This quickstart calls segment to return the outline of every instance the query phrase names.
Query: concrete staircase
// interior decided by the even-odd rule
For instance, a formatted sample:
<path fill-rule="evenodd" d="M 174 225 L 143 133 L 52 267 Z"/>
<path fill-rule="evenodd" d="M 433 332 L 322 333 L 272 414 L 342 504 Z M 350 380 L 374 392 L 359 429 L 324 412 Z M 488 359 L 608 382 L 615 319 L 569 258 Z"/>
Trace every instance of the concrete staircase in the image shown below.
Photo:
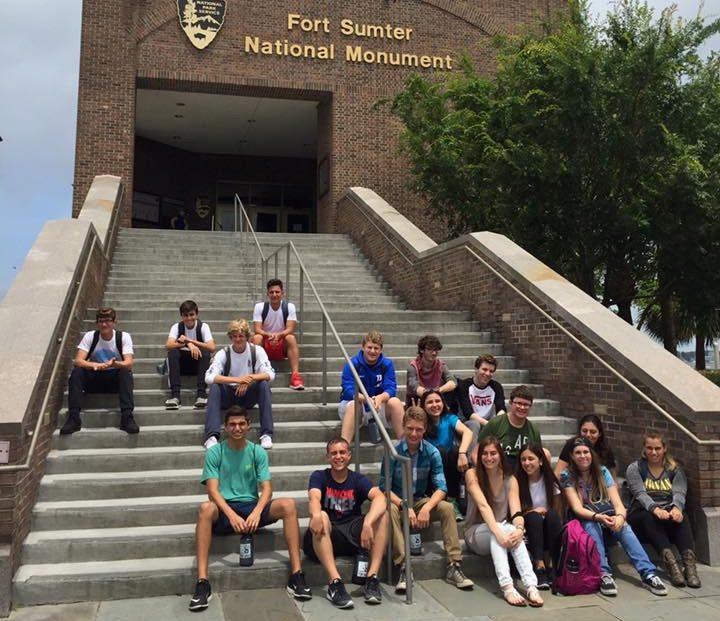
<path fill-rule="evenodd" d="M 119 417 L 114 396 L 90 396 L 86 399 L 81 432 L 61 438 L 56 431 L 33 517 L 32 530 L 24 543 L 22 564 L 14 579 L 14 602 L 19 605 L 190 593 L 194 586 L 194 524 L 198 504 L 207 497 L 199 481 L 204 451 L 201 445 L 205 412 L 193 410 L 193 378 L 183 378 L 183 405 L 178 412 L 165 411 L 166 379 L 155 375 L 155 365 L 162 360 L 168 327 L 178 319 L 178 304 L 187 297 L 198 301 L 201 319 L 210 325 L 218 345 L 226 345 L 225 327 L 230 318 L 250 317 L 258 286 L 245 281 L 252 272 L 233 234 L 126 229 L 121 231 L 103 303 L 118 310 L 118 328 L 131 333 L 135 346 L 135 398 L 140 434 L 132 437 L 117 429 Z M 496 378 L 509 390 L 521 382 L 531 385 L 538 397 L 532 415 L 554 455 L 574 427 L 573 423 L 559 416 L 559 404 L 543 397 L 542 386 L 534 385 L 527 372 L 514 367 L 514 360 L 463 312 L 407 311 L 345 235 L 260 235 L 261 245 L 269 250 L 293 239 L 351 355 L 358 351 L 359 339 L 370 327 L 382 330 L 386 339 L 385 351 L 396 363 L 400 396 L 404 397 L 405 365 L 415 355 L 417 338 L 427 332 L 438 334 L 444 345 L 442 356 L 456 375 L 469 376 L 477 353 L 490 351 L 500 359 Z M 290 391 L 288 363 L 275 364 L 278 372 L 273 389 L 275 446 L 269 454 L 275 495 L 296 498 L 303 530 L 307 523 L 306 483 L 311 471 L 324 465 L 324 443 L 339 432 L 337 405 L 342 361 L 336 343 L 329 341 L 328 405 L 321 404 L 321 316 L 306 286 L 301 369 L 308 388 L 302 392 Z M 285 585 L 288 570 L 280 526 L 275 525 L 256 538 L 256 563 L 250 570 L 237 568 L 237 537 L 217 538 L 213 543 L 210 572 L 214 590 L 245 589 Z M 413 566 L 417 578 L 441 577 L 445 565 L 436 525 L 425 535 L 427 554 Z M 371 477 L 377 477 L 381 449 L 364 442 L 361 453 Z M 471 576 L 490 575 L 490 561 L 469 555 L 464 566 Z M 304 567 L 311 585 L 325 584 L 321 566 L 307 562 Z M 297 271 L 293 268 L 289 299 L 297 302 Z M 93 329 L 94 309 L 88 309 L 86 329 Z M 350 562 L 341 562 L 342 571 L 351 573 Z"/>

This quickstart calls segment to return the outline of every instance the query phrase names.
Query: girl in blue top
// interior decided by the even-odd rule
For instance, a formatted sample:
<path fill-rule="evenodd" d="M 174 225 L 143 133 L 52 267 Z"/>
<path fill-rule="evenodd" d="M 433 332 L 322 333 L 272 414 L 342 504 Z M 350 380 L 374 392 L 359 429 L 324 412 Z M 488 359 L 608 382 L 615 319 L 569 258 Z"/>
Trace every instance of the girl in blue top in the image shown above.
<path fill-rule="evenodd" d="M 438 449 L 442 457 L 444 474 L 446 479 L 448 494 L 447 500 L 453 504 L 455 508 L 457 521 L 462 521 L 463 515 L 458 504 L 459 488 L 462 476 L 469 466 L 467 452 L 473 439 L 471 430 L 461 422 L 457 415 L 449 413 L 448 408 L 439 390 L 432 389 L 423 393 L 420 404 L 428 416 L 428 426 L 424 438 Z M 459 438 L 459 448 L 456 443 L 456 438 Z"/>
<path fill-rule="evenodd" d="M 600 590 L 606 596 L 617 596 L 617 587 L 613 579 L 605 547 L 604 534 L 612 542 L 619 541 L 634 567 L 641 576 L 643 586 L 656 595 L 667 596 L 667 589 L 656 573 L 656 569 L 632 529 L 626 522 L 626 510 L 620 498 L 614 479 L 606 467 L 602 466 L 591 442 L 587 438 L 579 437 L 574 440 L 568 467 L 561 473 L 560 483 L 569 507 L 595 542 L 600 556 L 602 575 Z"/>

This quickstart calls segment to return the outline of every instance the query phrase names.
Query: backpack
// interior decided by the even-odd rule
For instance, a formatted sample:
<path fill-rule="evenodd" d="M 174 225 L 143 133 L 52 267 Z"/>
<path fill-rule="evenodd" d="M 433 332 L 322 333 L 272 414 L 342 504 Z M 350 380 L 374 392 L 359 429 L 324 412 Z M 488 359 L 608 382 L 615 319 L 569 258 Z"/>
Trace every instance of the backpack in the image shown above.
<path fill-rule="evenodd" d="M 89 350 L 87 353 L 86 360 L 89 360 L 97 345 L 99 341 L 100 335 L 99 330 L 95 330 L 93 336 L 92 342 Z M 118 351 L 121 359 L 123 355 L 122 340 L 122 331 L 115 330 L 115 344 Z"/>
<path fill-rule="evenodd" d="M 554 561 L 556 573 L 552 586 L 553 594 L 571 595 L 590 594 L 595 593 L 599 590 L 601 578 L 600 556 L 594 540 L 583 528 L 579 520 L 573 519 L 564 526 L 561 533 L 561 544 L 558 552 L 558 556 Z"/>
<path fill-rule="evenodd" d="M 289 309 L 287 300 L 281 300 L 281 309 L 283 317 L 283 321 L 286 326 L 287 321 L 289 314 Z M 270 309 L 270 304 L 267 300 L 263 306 L 261 317 L 263 324 L 266 319 Z"/>
<path fill-rule="evenodd" d="M 198 318 L 196 321 L 196 325 L 195 329 L 196 333 L 196 340 L 200 342 L 204 342 L 202 335 L 202 328 L 203 324 Z M 185 335 L 186 329 L 184 322 L 181 321 L 177 323 L 178 329 L 178 337 Z"/>
<path fill-rule="evenodd" d="M 231 364 L 231 347 L 229 346 L 224 348 L 226 360 L 224 366 L 222 376 L 229 377 L 230 370 Z M 252 372 L 254 373 L 256 362 L 256 346 L 253 344 L 249 344 L 250 350 Z"/>

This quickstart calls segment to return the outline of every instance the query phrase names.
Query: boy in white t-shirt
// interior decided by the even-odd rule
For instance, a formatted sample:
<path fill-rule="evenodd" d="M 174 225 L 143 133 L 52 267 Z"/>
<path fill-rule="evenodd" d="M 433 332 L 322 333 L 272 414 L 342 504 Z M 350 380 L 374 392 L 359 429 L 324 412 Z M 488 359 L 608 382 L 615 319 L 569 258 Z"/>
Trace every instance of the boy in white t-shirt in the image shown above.
<path fill-rule="evenodd" d="M 283 299 L 284 291 L 283 281 L 276 279 L 272 279 L 267 282 L 268 302 L 260 302 L 255 305 L 253 314 L 254 334 L 251 341 L 256 345 L 262 345 L 271 361 L 288 359 L 291 369 L 290 388 L 296 390 L 304 390 L 304 384 L 299 369 L 299 348 L 294 332 L 297 325 L 297 318 L 295 305 Z"/>
<path fill-rule="evenodd" d="M 197 376 L 197 386 L 196 399 L 194 407 L 199 410 L 207 405 L 207 388 L 205 380 L 205 375 L 210 363 L 210 356 L 215 350 L 215 343 L 208 325 L 200 321 L 198 316 L 199 310 L 197 304 L 191 300 L 186 300 L 180 306 L 181 321 L 171 327 L 166 344 L 169 379 L 171 397 L 165 401 L 165 409 L 174 410 L 180 408 L 181 384 L 181 375 L 192 375 Z"/>
<path fill-rule="evenodd" d="M 134 352 L 131 336 L 125 332 L 116 332 L 115 327 L 116 314 L 113 308 L 100 308 L 96 314 L 97 329 L 85 333 L 79 344 L 74 362 L 74 368 L 69 378 L 68 417 L 60 431 L 61 435 L 69 435 L 81 429 L 80 412 L 84 393 L 118 393 L 121 412 L 120 428 L 130 434 L 138 434 L 139 428 L 133 417 L 134 406 L 132 369 Z"/>
<path fill-rule="evenodd" d="M 264 348 L 249 343 L 250 330 L 248 322 L 244 320 L 234 320 L 229 323 L 227 333 L 230 338 L 232 345 L 217 351 L 205 376 L 206 383 L 210 386 L 206 417 L 204 446 L 207 450 L 218 443 L 223 423 L 221 412 L 233 405 L 239 405 L 247 409 L 258 406 L 260 417 L 260 445 L 266 450 L 272 448 L 273 423 L 270 384 L 276 376 Z"/>

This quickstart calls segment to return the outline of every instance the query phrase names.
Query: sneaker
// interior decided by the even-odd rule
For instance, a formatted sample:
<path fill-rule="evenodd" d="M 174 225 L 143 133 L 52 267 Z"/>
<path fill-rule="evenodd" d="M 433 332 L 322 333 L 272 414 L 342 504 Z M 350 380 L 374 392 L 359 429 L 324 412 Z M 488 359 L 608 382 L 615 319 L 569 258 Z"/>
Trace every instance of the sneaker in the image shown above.
<path fill-rule="evenodd" d="M 668 593 L 667 589 L 665 585 L 659 577 L 653 574 L 649 574 L 641 580 L 644 587 L 648 589 L 652 594 L 659 596 L 666 596 Z"/>
<path fill-rule="evenodd" d="M 207 397 L 203 396 L 198 396 L 196 399 L 194 406 L 195 409 L 202 409 L 206 408 L 208 400 Z"/>
<path fill-rule="evenodd" d="M 180 399 L 177 397 L 173 397 L 168 399 L 165 401 L 165 409 L 168 410 L 175 410 L 179 409 L 180 405 Z"/>
<path fill-rule="evenodd" d="M 537 588 L 540 590 L 550 590 L 550 582 L 547 570 L 544 567 L 542 568 L 535 569 L 535 573 L 537 580 Z"/>
<path fill-rule="evenodd" d="M 121 415 L 120 429 L 126 432 L 127 434 L 132 435 L 139 433 L 140 429 L 135 420 L 132 412 L 123 412 Z"/>
<path fill-rule="evenodd" d="M 304 384 L 301 374 L 298 372 L 292 372 L 289 386 L 291 389 L 300 391 L 305 389 Z"/>
<path fill-rule="evenodd" d="M 338 578 L 328 585 L 326 597 L 335 607 L 342 609 L 347 609 L 355 607 L 353 601 L 347 592 L 344 584 L 341 579 Z"/>
<path fill-rule="evenodd" d="M 460 508 L 459 503 L 457 499 L 453 499 L 452 498 L 451 503 L 453 506 L 454 511 L 455 515 L 455 521 L 459 523 L 463 521 L 464 520 L 464 516 Z"/>
<path fill-rule="evenodd" d="M 406 572 L 404 564 L 400 567 L 399 574 L 399 578 L 395 588 L 395 592 L 399 594 L 405 593 L 407 589 L 407 579 Z"/>
<path fill-rule="evenodd" d="M 379 580 L 376 574 L 368 577 L 363 588 L 363 594 L 365 603 L 373 605 L 380 604 L 382 600 L 382 595 L 379 584 Z"/>
<path fill-rule="evenodd" d="M 603 595 L 612 597 L 617 596 L 618 592 L 616 584 L 612 576 L 606 574 L 601 577 L 600 591 Z"/>
<path fill-rule="evenodd" d="M 164 360 L 164 361 L 156 365 L 156 373 L 161 376 L 167 375 L 168 371 L 168 366 L 167 359 Z"/>
<path fill-rule="evenodd" d="M 312 598 L 312 594 L 311 590 L 306 583 L 304 573 L 301 571 L 291 574 L 286 588 L 287 592 L 297 599 L 302 600 L 308 600 Z"/>
<path fill-rule="evenodd" d="M 69 414 L 67 419 L 65 423 L 60 430 L 60 435 L 69 435 L 81 429 L 81 419 L 79 414 L 73 415 Z"/>
<path fill-rule="evenodd" d="M 207 450 L 218 444 L 218 440 L 216 436 L 210 436 L 204 443 L 203 447 Z"/>
<path fill-rule="evenodd" d="M 453 585 L 460 589 L 473 589 L 474 583 L 468 578 L 463 573 L 459 562 L 453 562 L 448 565 L 445 578 L 448 583 Z"/>
<path fill-rule="evenodd" d="M 207 608 L 209 602 L 212 598 L 211 586 L 208 580 L 202 579 L 197 581 L 194 595 L 193 596 L 189 605 L 189 610 L 194 611 L 203 610 Z"/>
<path fill-rule="evenodd" d="M 263 449 L 268 450 L 272 449 L 273 446 L 272 437 L 268 435 L 262 435 L 260 438 L 260 444 Z"/>

